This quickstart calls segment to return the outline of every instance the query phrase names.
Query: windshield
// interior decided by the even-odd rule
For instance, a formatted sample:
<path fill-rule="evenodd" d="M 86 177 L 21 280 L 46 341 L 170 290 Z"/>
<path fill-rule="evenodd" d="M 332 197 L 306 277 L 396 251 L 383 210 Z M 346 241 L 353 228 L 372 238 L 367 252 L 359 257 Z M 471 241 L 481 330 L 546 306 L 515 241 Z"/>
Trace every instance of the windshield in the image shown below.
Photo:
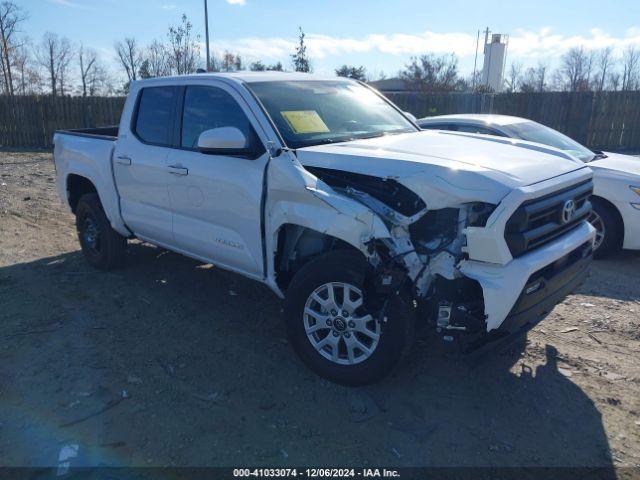
<path fill-rule="evenodd" d="M 574 156 L 585 162 L 589 162 L 595 158 L 595 154 L 590 150 L 563 134 L 555 130 L 535 122 L 529 121 L 525 122 L 505 125 L 501 127 L 512 137 L 543 144 L 557 148 Z"/>
<path fill-rule="evenodd" d="M 374 92 L 357 82 L 337 81 L 287 81 L 250 83 L 248 86 L 262 103 L 288 146 L 294 148 L 366 138 L 405 132 L 418 131 L 404 116 Z"/>

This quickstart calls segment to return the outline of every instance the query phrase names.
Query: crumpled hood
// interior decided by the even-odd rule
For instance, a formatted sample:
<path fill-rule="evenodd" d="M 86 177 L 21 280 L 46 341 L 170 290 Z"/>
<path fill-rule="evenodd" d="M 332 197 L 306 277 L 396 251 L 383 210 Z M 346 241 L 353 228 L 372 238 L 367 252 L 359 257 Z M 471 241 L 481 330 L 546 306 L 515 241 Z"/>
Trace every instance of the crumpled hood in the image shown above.
<path fill-rule="evenodd" d="M 519 141 L 517 146 L 509 139 L 479 135 L 472 135 L 435 131 L 424 131 L 376 138 L 302 148 L 295 151 L 302 165 L 326 168 L 395 179 L 421 196 L 431 210 L 473 201 L 481 201 L 496 204 L 513 189 L 535 183 L 586 167 L 584 163 L 576 160 L 557 150 L 540 145 Z"/>

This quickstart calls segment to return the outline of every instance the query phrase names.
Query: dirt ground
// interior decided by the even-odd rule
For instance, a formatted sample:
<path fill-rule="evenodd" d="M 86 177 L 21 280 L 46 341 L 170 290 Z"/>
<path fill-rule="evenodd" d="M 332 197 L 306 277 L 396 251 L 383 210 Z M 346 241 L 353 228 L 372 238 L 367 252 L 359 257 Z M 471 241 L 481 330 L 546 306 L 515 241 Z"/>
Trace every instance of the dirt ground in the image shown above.
<path fill-rule="evenodd" d="M 72 465 L 155 466 L 379 465 L 394 466 L 640 466 L 640 252 L 623 252 L 608 260 L 594 263 L 590 280 L 529 334 L 526 349 L 513 348 L 473 364 L 448 353 L 428 338 L 419 340 L 406 365 L 379 385 L 352 390 L 318 379 L 299 362 L 285 339 L 279 301 L 267 288 L 236 275 L 142 243 L 131 243 L 127 266 L 110 274 L 94 271 L 82 260 L 71 216 L 56 197 L 54 171 L 50 153 L 0 153 L 0 462 L 2 466 L 58 466 L 68 456 Z"/>

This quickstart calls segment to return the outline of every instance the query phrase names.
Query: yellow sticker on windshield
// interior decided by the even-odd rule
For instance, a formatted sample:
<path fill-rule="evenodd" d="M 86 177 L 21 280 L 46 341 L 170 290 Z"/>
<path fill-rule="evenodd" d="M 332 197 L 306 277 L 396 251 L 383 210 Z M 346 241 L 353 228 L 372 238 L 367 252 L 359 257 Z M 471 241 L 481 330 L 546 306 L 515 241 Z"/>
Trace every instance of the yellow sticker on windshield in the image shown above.
<path fill-rule="evenodd" d="M 330 130 L 319 115 L 315 110 L 308 110 L 304 111 L 282 111 L 281 113 L 295 134 L 316 133 L 323 133 L 330 132 Z"/>

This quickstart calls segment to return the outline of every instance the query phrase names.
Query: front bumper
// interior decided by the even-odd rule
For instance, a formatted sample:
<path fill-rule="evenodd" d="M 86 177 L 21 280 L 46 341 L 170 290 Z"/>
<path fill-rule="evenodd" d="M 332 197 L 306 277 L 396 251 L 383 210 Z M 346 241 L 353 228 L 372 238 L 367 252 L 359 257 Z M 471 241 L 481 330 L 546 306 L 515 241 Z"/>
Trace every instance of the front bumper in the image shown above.
<path fill-rule="evenodd" d="M 582 284 L 588 276 L 593 253 L 592 242 L 587 242 L 580 247 L 533 274 L 529 277 L 515 304 L 504 321 L 499 328 L 483 335 L 468 344 L 465 349 L 466 353 L 472 353 L 505 346 L 517 339 L 540 323 L 551 311 L 555 306 Z"/>
<path fill-rule="evenodd" d="M 515 259 L 505 265 L 492 264 L 474 261 L 465 261 L 460 264 L 460 271 L 466 276 L 479 282 L 483 292 L 487 332 L 498 329 L 510 315 L 527 283 L 533 275 L 580 248 L 587 243 L 592 244 L 595 234 L 595 230 L 588 222 L 583 223 L 553 242 Z"/>
<path fill-rule="evenodd" d="M 504 333 L 515 333 L 527 325 L 536 324 L 544 318 L 556 304 L 560 303 L 564 298 L 578 287 L 587 278 L 592 258 L 593 251 L 592 244 L 589 242 L 531 276 L 528 281 L 508 316 L 497 331 Z"/>

